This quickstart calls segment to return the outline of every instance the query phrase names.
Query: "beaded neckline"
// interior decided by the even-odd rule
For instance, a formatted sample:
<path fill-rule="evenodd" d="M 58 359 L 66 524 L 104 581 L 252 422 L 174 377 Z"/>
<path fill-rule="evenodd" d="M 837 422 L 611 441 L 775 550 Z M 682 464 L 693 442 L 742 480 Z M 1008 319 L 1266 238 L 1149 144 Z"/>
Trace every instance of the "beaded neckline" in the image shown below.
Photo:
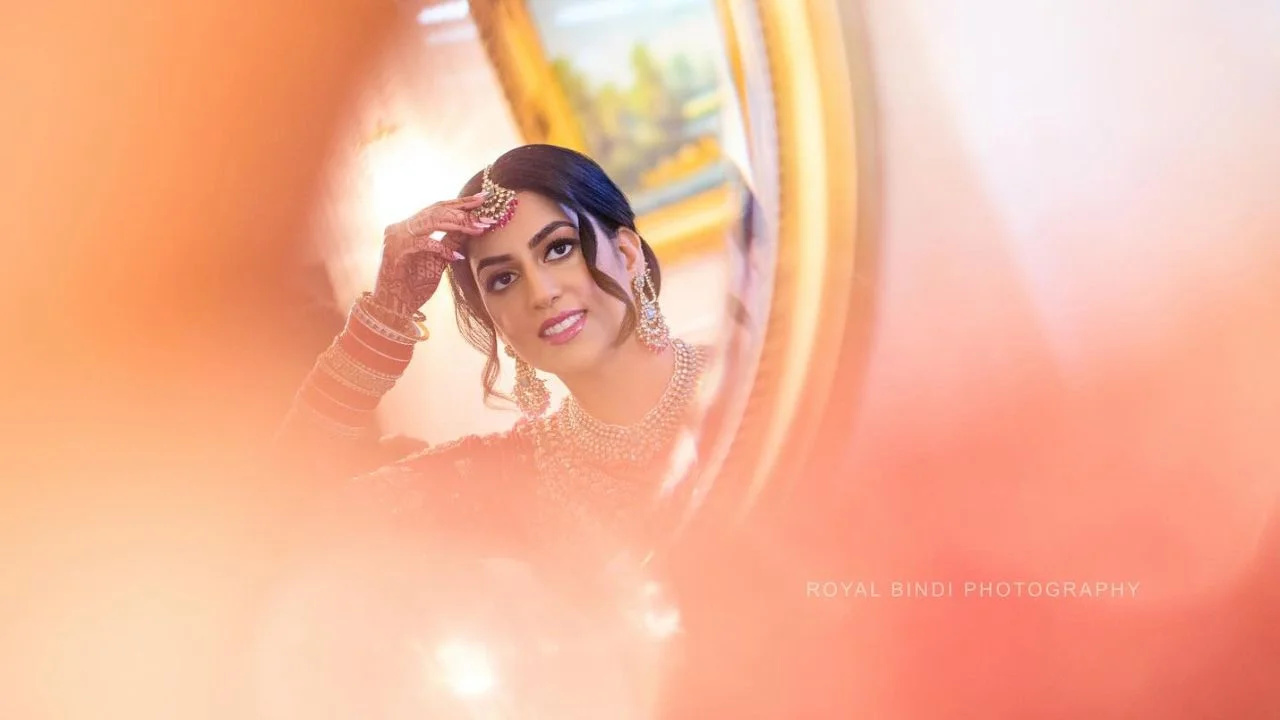
<path fill-rule="evenodd" d="M 608 464 L 646 462 L 668 448 L 669 442 L 684 419 L 684 414 L 695 390 L 705 362 L 705 353 L 676 338 L 672 343 L 675 354 L 675 368 L 659 401 L 639 422 L 626 426 L 607 423 L 592 416 L 571 396 L 566 399 L 551 420 L 577 450 L 590 459 Z"/>

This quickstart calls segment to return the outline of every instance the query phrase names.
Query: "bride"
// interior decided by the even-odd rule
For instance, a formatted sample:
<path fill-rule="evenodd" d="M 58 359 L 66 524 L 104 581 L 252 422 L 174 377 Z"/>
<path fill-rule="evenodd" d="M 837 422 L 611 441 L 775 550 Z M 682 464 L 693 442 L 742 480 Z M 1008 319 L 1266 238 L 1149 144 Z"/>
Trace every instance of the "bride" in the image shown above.
<path fill-rule="evenodd" d="M 651 529 L 651 505 L 707 364 L 707 351 L 671 337 L 657 301 L 662 275 L 653 251 L 637 231 L 630 201 L 597 163 L 576 151 L 548 145 L 526 145 L 507 152 L 465 184 L 458 199 L 439 202 L 386 229 L 382 262 L 374 288 L 353 304 L 343 331 L 319 357 L 299 392 L 282 434 L 295 459 L 315 472 L 353 476 L 361 494 L 378 498 L 390 512 L 415 524 L 428 518 L 478 534 L 500 536 L 521 548 L 551 542 L 561 551 L 635 542 Z M 480 384 L 486 401 L 498 397 L 515 402 L 525 416 L 506 432 L 482 436 L 469 435 L 437 446 L 408 448 L 403 443 L 379 442 L 371 430 L 379 401 L 405 372 L 417 344 L 429 338 L 421 308 L 437 291 L 446 274 L 455 303 L 458 326 L 467 342 L 487 357 Z M 549 393 L 538 372 L 556 375 L 571 393 L 559 407 L 549 413 Z M 514 362 L 517 381 L 511 394 L 495 388 L 502 355 Z"/>

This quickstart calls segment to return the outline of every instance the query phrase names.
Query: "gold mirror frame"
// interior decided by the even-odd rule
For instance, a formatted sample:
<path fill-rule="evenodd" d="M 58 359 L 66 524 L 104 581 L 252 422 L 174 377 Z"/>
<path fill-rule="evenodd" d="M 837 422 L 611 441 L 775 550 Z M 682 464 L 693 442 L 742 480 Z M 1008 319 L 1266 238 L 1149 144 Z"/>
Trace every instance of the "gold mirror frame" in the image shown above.
<path fill-rule="evenodd" d="M 741 420 L 722 440 L 721 461 L 707 468 L 738 520 L 747 517 L 771 482 L 785 493 L 793 482 L 801 480 L 818 447 L 823 421 L 837 385 L 857 387 L 861 369 L 850 366 L 847 361 L 862 362 L 865 355 L 866 306 L 859 306 L 857 277 L 865 277 L 870 237 L 860 202 L 866 194 L 859 177 L 870 168 L 869 157 L 858 149 L 867 145 L 866 116 L 856 113 L 854 59 L 862 56 L 851 46 L 854 15 L 841 13 L 839 0 L 723 0 L 727 26 L 737 35 L 740 54 L 730 60 L 740 65 L 746 100 L 742 106 L 752 135 L 757 191 L 764 203 L 765 226 L 773 230 L 773 261 L 768 317 L 758 352 L 730 370 L 729 391 L 739 386 Z M 750 99 L 766 95 L 772 99 L 772 117 L 751 107 Z M 750 53 L 752 36 L 764 48 L 763 59 Z M 845 334 L 851 323 L 863 326 L 854 332 L 852 347 Z M 774 142 L 771 168 L 769 148 L 758 146 L 761 140 Z M 766 82 L 768 88 L 751 88 L 753 82 Z M 772 199 L 761 189 L 772 183 Z"/>
<path fill-rule="evenodd" d="M 553 144 L 587 152 L 586 142 L 565 92 L 556 78 L 541 42 L 537 28 L 524 0 L 472 0 L 470 5 L 472 17 L 524 142 Z M 735 193 L 728 183 L 663 206 L 637 218 L 637 227 L 663 262 L 675 262 L 691 256 L 721 250 L 726 230 L 732 223 Z"/>

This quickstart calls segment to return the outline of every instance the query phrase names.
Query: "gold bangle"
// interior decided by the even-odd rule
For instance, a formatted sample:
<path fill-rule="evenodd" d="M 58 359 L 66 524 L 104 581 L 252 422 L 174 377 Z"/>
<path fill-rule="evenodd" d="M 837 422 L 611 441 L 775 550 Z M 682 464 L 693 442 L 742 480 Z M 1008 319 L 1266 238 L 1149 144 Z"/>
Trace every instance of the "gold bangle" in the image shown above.
<path fill-rule="evenodd" d="M 350 390 L 369 397 L 380 398 L 394 386 L 394 381 L 385 381 L 373 382 L 374 378 L 360 376 L 353 372 L 356 377 L 348 378 L 338 368 L 334 367 L 332 362 L 318 362 L 316 366 L 318 370 L 337 383 Z"/>
<path fill-rule="evenodd" d="M 407 314 L 401 313 L 378 302 L 373 293 L 367 291 L 362 294 L 362 300 L 366 301 L 375 308 L 394 318 L 401 319 L 408 319 L 417 322 L 425 322 L 425 315 L 419 309 Z"/>
<path fill-rule="evenodd" d="M 358 323 L 367 330 L 397 344 L 411 346 L 419 342 L 419 338 L 415 336 L 410 336 L 387 326 L 371 314 L 369 310 L 359 303 L 355 303 L 348 317 L 347 325 L 349 328 L 353 321 Z"/>
<path fill-rule="evenodd" d="M 425 315 L 420 311 L 415 311 L 409 318 L 390 309 L 373 299 L 372 293 L 366 292 L 357 301 L 353 309 L 359 311 L 377 326 L 372 329 L 392 339 L 409 344 L 425 341 L 430 334 L 425 324 L 426 320 Z M 417 331 L 416 335 L 412 334 L 413 329 Z"/>
<path fill-rule="evenodd" d="M 354 381 L 358 378 L 369 378 L 369 382 L 381 381 L 376 385 L 393 384 L 403 375 L 399 374 L 393 375 L 377 371 L 365 366 L 352 357 L 335 341 L 321 356 L 322 361 L 329 362 L 334 369 L 345 374 L 350 379 Z"/>

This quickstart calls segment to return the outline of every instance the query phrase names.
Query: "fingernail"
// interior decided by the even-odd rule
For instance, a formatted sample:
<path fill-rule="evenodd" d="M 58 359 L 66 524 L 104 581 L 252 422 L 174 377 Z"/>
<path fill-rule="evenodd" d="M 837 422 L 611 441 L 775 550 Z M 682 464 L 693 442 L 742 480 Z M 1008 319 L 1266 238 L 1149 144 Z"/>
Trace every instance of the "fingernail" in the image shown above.
<path fill-rule="evenodd" d="M 453 259 L 456 261 L 461 261 L 465 260 L 465 256 L 455 251 L 453 254 Z"/>

